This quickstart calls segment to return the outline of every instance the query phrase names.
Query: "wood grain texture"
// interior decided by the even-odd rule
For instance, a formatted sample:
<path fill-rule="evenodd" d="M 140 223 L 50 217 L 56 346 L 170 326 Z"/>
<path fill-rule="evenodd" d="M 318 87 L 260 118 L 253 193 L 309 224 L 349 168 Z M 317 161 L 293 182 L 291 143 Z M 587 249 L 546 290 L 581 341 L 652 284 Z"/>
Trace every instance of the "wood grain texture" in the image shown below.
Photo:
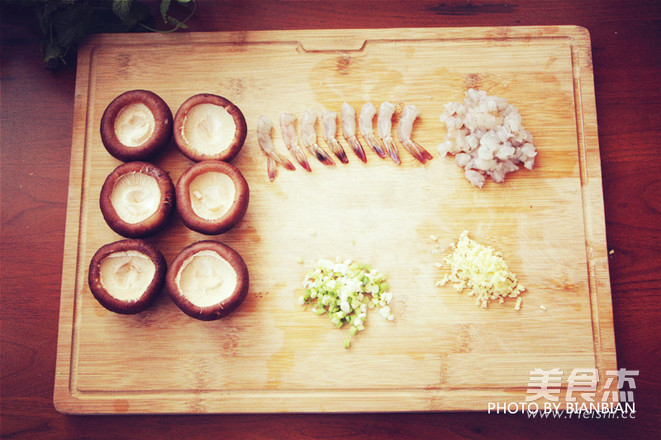
<path fill-rule="evenodd" d="M 636 419 L 529 419 L 524 415 L 499 415 L 480 413 L 322 414 L 72 417 L 55 412 L 52 402 L 62 258 L 74 100 L 75 61 L 55 74 L 42 69 L 39 60 L 39 29 L 33 15 L 20 8 L 2 5 L 1 125 L 2 257 L 1 315 L 2 369 L 0 426 L 2 438 L 27 439 L 87 438 L 92 439 L 185 437 L 190 438 L 332 438 L 380 439 L 439 438 L 653 438 L 659 435 L 661 379 L 658 367 L 661 328 L 659 318 L 661 300 L 659 211 L 658 172 L 661 161 L 655 141 L 661 121 L 661 97 L 658 85 L 661 6 L 657 1 L 567 0 L 525 0 L 507 3 L 508 7 L 494 13 L 489 2 L 473 2 L 473 13 L 461 15 L 435 12 L 438 1 L 403 2 L 365 1 L 302 2 L 265 0 L 258 2 L 200 1 L 199 12 L 191 22 L 191 31 L 233 31 L 275 29 L 306 29 L 573 24 L 587 27 L 591 36 L 608 245 L 615 253 L 609 257 L 618 365 L 641 371 L 636 390 Z M 448 7 L 465 8 L 466 0 L 442 2 Z"/>
<path fill-rule="evenodd" d="M 92 39 L 80 51 L 61 307 L 61 332 L 54 401 L 59 410 L 73 413 L 378 411 L 487 409 L 489 401 L 525 401 L 530 370 L 552 364 L 569 374 L 573 368 L 598 368 L 601 375 L 616 368 L 615 361 L 589 37 L 585 30 L 573 27 L 415 29 L 225 33 L 131 39 L 105 35 Z M 98 207 L 98 194 L 106 175 L 120 163 L 104 150 L 98 135 L 100 116 L 110 100 L 125 90 L 144 88 L 159 94 L 174 110 L 190 95 L 201 92 L 224 95 L 240 107 L 248 120 L 249 134 L 241 154 L 233 161 L 249 182 L 252 194 L 249 212 L 237 228 L 216 238 L 243 254 L 251 274 L 250 296 L 235 314 L 217 323 L 201 323 L 184 316 L 164 297 L 149 311 L 131 318 L 106 312 L 93 298 L 86 283 L 89 260 L 98 247 L 120 238 L 105 226 Z M 438 119 L 445 103 L 462 99 L 466 87 L 476 87 L 506 98 L 520 109 L 540 153 L 535 171 L 514 173 L 504 185 L 488 184 L 481 191 L 469 185 L 451 159 L 439 157 L 423 167 L 402 150 L 402 167 L 371 154 L 366 165 L 353 158 L 347 166 L 325 167 L 315 163 L 313 173 L 281 171 L 273 184 L 266 179 L 265 163 L 254 134 L 255 121 L 263 113 L 275 120 L 285 110 L 300 116 L 306 108 L 338 110 L 344 100 L 359 108 L 365 101 L 393 101 L 398 107 L 395 123 L 403 104 L 416 103 L 422 114 L 412 136 L 432 151 L 445 131 Z M 347 332 L 336 331 L 296 304 L 305 267 L 295 262 L 340 256 L 369 262 L 389 276 L 397 319 L 392 326 L 373 317 L 350 351 L 341 346 Z M 433 234 L 446 246 L 464 229 L 503 252 L 528 290 L 521 313 L 513 310 L 513 303 L 480 310 L 471 299 L 433 285 L 442 275 L 435 267 Z M 204 238 L 176 222 L 152 240 L 170 262 L 180 248 Z M 175 181 L 191 164 L 173 147 L 156 161 Z M 286 151 L 277 128 L 274 135 L 275 148 Z"/>

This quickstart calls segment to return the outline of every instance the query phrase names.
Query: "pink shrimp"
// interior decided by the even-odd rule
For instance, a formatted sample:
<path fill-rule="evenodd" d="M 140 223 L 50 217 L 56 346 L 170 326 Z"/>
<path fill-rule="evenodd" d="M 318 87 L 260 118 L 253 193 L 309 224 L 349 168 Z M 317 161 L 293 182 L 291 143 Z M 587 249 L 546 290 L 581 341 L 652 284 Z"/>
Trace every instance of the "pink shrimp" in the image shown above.
<path fill-rule="evenodd" d="M 348 163 L 348 158 L 343 148 L 336 138 L 337 127 L 336 122 L 338 113 L 330 111 L 324 111 L 322 115 L 322 131 L 325 142 L 340 161 L 345 164 Z"/>
<path fill-rule="evenodd" d="M 335 165 L 335 162 L 331 158 L 317 143 L 317 136 L 315 128 L 317 117 L 316 113 L 312 109 L 307 109 L 303 115 L 300 128 L 302 141 L 304 146 L 321 162 L 326 165 Z"/>
<path fill-rule="evenodd" d="M 398 139 L 411 155 L 419 161 L 424 164 L 427 160 L 431 160 L 433 157 L 426 149 L 411 139 L 412 126 L 415 120 L 419 115 L 419 111 L 415 105 L 406 105 L 403 110 L 397 128 Z"/>
<path fill-rule="evenodd" d="M 356 114 L 354 109 L 346 102 L 341 106 L 342 129 L 344 138 L 346 139 L 353 151 L 354 151 L 361 161 L 366 162 L 366 158 L 364 150 L 362 146 L 356 137 Z"/>
<path fill-rule="evenodd" d="M 364 137 L 367 143 L 377 154 L 380 158 L 385 158 L 386 156 L 383 145 L 374 134 L 373 129 L 373 119 L 377 112 L 376 107 L 371 102 L 367 102 L 362 107 L 359 118 L 359 127 L 361 135 Z"/>
<path fill-rule="evenodd" d="M 258 142 L 262 150 L 265 154 L 267 158 L 267 168 L 269 180 L 273 181 L 276 175 L 276 167 L 278 163 L 289 170 L 295 170 L 294 165 L 289 160 L 289 159 L 275 150 L 271 137 L 272 123 L 268 117 L 262 115 L 257 122 L 257 136 Z"/>
<path fill-rule="evenodd" d="M 311 169 L 304 152 L 300 147 L 298 143 L 298 138 L 295 125 L 297 120 L 295 116 L 289 113 L 282 113 L 280 118 L 282 135 L 285 145 L 297 161 L 310 173 Z"/>
<path fill-rule="evenodd" d="M 389 155 L 396 164 L 402 164 L 399 156 L 398 149 L 392 137 L 392 117 L 395 111 L 395 106 L 386 101 L 381 104 L 378 115 L 377 124 L 378 133 L 382 140 Z"/>

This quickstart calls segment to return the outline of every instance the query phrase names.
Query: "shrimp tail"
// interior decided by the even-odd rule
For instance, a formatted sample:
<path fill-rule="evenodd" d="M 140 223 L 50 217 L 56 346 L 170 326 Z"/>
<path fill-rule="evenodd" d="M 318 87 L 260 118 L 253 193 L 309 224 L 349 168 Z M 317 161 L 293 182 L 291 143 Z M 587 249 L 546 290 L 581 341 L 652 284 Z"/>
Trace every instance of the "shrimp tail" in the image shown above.
<path fill-rule="evenodd" d="M 362 162 L 366 163 L 367 159 L 363 147 L 355 136 L 350 136 L 352 137 L 347 138 L 347 141 L 354 152 L 359 158 Z"/>
<path fill-rule="evenodd" d="M 387 150 L 388 154 L 397 165 L 401 165 L 401 160 L 399 154 L 398 149 L 394 142 L 392 138 L 388 137 L 388 138 L 383 139 L 386 150 Z"/>
<path fill-rule="evenodd" d="M 328 143 L 329 147 L 336 156 L 341 162 L 341 163 L 346 164 L 349 162 L 346 153 L 339 142 L 334 138 L 330 138 L 329 140 L 328 138 Z"/>
<path fill-rule="evenodd" d="M 413 140 L 409 139 L 403 143 L 405 147 L 413 157 L 423 164 L 428 160 L 431 160 L 433 157 L 427 150 Z"/>
<path fill-rule="evenodd" d="M 297 144 L 294 144 L 292 148 L 290 150 L 295 159 L 299 162 L 301 166 L 309 172 L 311 172 L 311 169 L 307 159 L 304 152 L 303 151 Z"/>
<path fill-rule="evenodd" d="M 317 143 L 311 145 L 311 150 L 312 152 L 319 161 L 325 165 L 329 166 L 333 166 L 336 164 L 335 163 L 332 159 Z"/>
<path fill-rule="evenodd" d="M 372 135 L 365 138 L 368 144 L 375 152 L 382 159 L 386 157 L 386 153 L 384 150 L 384 148 L 378 140 L 374 135 Z"/>
<path fill-rule="evenodd" d="M 292 163 L 287 157 L 280 153 L 276 151 L 272 151 L 272 159 L 279 164 L 285 168 L 291 171 L 295 170 L 295 166 Z"/>
<path fill-rule="evenodd" d="M 271 156 L 267 156 L 267 170 L 269 181 L 273 182 L 275 178 L 277 173 L 277 166 L 276 162 Z"/>

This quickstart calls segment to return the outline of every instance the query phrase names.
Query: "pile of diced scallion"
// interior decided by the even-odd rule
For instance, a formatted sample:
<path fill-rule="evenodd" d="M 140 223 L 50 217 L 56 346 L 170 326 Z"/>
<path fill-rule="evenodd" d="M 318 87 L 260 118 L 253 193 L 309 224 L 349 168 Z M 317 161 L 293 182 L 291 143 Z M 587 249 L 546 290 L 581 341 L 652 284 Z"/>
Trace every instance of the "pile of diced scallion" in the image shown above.
<path fill-rule="evenodd" d="M 337 258 L 335 261 L 324 259 L 317 260 L 310 271 L 306 275 L 303 285 L 305 292 L 299 299 L 299 305 L 312 305 L 312 312 L 318 315 L 327 314 L 330 320 L 338 329 L 346 324 L 350 326 L 349 332 L 352 337 L 364 329 L 368 309 L 379 307 L 379 313 L 388 320 L 394 319 L 389 306 L 392 296 L 389 290 L 389 285 L 383 274 L 366 264 L 346 259 Z M 351 337 L 344 340 L 345 349 L 351 345 Z"/>

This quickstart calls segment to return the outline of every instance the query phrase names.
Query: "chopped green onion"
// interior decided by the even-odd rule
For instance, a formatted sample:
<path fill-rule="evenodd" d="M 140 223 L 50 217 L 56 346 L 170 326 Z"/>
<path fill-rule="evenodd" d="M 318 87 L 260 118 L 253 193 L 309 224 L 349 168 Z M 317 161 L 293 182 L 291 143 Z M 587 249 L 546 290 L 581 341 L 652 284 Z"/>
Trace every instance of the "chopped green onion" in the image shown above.
<path fill-rule="evenodd" d="M 367 264 L 337 258 L 335 262 L 330 260 L 322 259 L 315 262 L 313 267 L 306 275 L 303 285 L 306 293 L 298 299 L 300 305 L 313 304 L 312 312 L 318 315 L 327 313 L 332 324 L 339 328 L 347 324 L 351 325 L 349 333 L 353 336 L 365 329 L 368 308 L 380 307 L 380 313 L 385 319 L 393 321 L 394 317 L 388 305 L 392 299 L 392 295 L 389 291 L 389 284 L 383 275 Z M 350 338 L 344 342 L 347 349 L 350 344 Z"/>

